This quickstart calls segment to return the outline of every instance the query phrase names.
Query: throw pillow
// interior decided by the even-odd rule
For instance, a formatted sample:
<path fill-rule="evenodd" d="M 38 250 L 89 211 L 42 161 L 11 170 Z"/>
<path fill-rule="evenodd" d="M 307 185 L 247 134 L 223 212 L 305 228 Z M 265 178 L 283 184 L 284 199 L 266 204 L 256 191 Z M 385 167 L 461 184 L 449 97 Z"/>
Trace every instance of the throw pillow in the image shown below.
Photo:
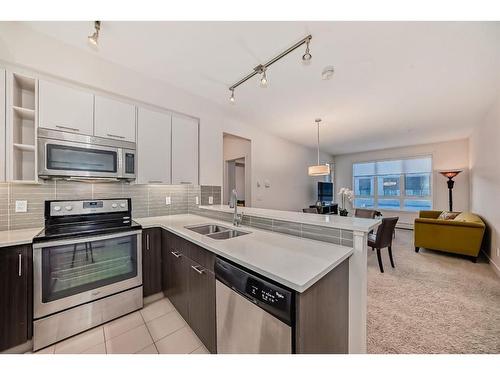
<path fill-rule="evenodd" d="M 456 212 L 443 211 L 439 216 L 438 219 L 443 220 L 452 220 L 458 216 L 460 214 Z"/>

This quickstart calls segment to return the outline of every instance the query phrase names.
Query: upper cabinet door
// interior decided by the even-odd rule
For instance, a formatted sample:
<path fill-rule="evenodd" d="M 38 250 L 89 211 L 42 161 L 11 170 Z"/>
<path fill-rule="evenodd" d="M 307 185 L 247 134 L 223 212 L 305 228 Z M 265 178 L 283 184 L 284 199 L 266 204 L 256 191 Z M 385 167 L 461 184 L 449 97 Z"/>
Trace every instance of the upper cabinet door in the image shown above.
<path fill-rule="evenodd" d="M 191 118 L 172 115 L 172 184 L 181 184 L 185 183 L 198 184 L 199 166 L 199 159 L 198 155 L 199 145 L 199 129 L 197 120 Z"/>
<path fill-rule="evenodd" d="M 95 135 L 101 137 L 120 140 L 135 142 L 136 136 L 135 106 L 130 104 L 99 96 L 95 96 Z"/>
<path fill-rule="evenodd" d="M 71 132 L 80 134 L 93 135 L 93 94 L 88 92 L 82 91 L 51 82 L 39 80 L 39 127 Z"/>
<path fill-rule="evenodd" d="M 153 183 L 164 183 L 169 184 L 171 181 L 171 115 L 166 113 L 154 111 L 142 108 L 138 108 L 137 119 L 137 130 L 138 174 L 137 182 L 141 184 Z"/>

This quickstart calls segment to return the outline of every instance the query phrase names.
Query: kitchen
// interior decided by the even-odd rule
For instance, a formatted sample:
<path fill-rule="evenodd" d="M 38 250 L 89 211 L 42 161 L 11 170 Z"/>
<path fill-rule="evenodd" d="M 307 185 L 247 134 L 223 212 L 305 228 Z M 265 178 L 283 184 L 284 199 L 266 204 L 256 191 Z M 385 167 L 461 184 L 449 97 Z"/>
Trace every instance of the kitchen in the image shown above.
<path fill-rule="evenodd" d="M 240 209 L 241 223 L 221 203 L 221 175 L 210 167 L 210 153 L 222 161 L 222 134 L 211 134 L 211 119 L 195 110 L 191 116 L 185 107 L 162 107 L 93 86 L 92 81 L 78 80 L 25 67 L 22 63 L 3 61 L 1 65 L 5 99 L 6 137 L 5 182 L 2 186 L 8 198 L 7 229 L 0 232 L 6 280 L 2 299 L 19 301 L 1 322 L 8 334 L 2 337 L 2 350 L 22 352 L 42 349 L 81 332 L 142 308 L 156 298 L 167 297 L 210 352 L 361 353 L 366 352 L 366 236 L 378 224 L 377 220 L 322 216 L 247 207 Z M 256 311 L 257 316 L 268 316 L 284 333 L 276 344 L 271 340 L 263 347 L 255 346 L 262 338 L 242 342 L 237 329 L 228 334 L 226 327 L 240 327 L 237 317 L 222 319 L 224 287 L 238 290 L 230 276 L 224 276 L 224 267 L 243 273 L 262 286 L 254 291 L 262 299 L 269 293 L 285 297 L 284 310 L 265 307 L 268 301 L 254 299 L 245 311 L 262 304 Z M 118 274 L 107 275 L 107 271 L 91 271 L 102 262 L 113 265 Z M 67 272 L 79 265 L 92 273 L 87 278 Z M 219 232 L 201 234 L 192 229 L 199 225 L 209 225 Z M 107 259 L 106 246 L 117 251 L 116 259 Z M 230 300 L 246 294 L 247 290 L 227 295 Z M 265 193 L 261 194 L 259 207 L 266 207 Z M 258 145 L 260 136 L 249 136 Z M 182 259 L 182 267 L 172 263 Z M 209 281 L 196 281 L 196 275 Z M 299 168 L 293 167 L 292 179 Z M 216 143 L 205 142 L 216 137 Z M 103 280 L 92 277 L 105 276 Z"/>

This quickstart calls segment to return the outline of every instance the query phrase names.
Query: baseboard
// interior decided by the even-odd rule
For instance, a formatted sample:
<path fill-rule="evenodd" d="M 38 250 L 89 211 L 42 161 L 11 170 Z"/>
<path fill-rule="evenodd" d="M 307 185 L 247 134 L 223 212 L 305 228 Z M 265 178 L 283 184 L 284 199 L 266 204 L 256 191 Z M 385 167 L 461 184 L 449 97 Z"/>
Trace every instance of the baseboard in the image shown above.
<path fill-rule="evenodd" d="M 159 300 L 164 298 L 164 296 L 163 292 L 159 292 L 159 293 L 154 294 L 147 297 L 143 298 L 143 302 L 144 306 L 148 305 Z"/>
<path fill-rule="evenodd" d="M 500 266 L 495 263 L 484 250 L 481 250 L 481 251 L 486 257 L 489 261 L 489 262 L 493 269 L 496 274 L 500 277 Z"/>
<path fill-rule="evenodd" d="M 33 350 L 33 344 L 32 340 L 29 340 L 19 345 L 5 350 L 6 351 L 0 352 L 0 354 L 22 354 L 30 352 Z"/>

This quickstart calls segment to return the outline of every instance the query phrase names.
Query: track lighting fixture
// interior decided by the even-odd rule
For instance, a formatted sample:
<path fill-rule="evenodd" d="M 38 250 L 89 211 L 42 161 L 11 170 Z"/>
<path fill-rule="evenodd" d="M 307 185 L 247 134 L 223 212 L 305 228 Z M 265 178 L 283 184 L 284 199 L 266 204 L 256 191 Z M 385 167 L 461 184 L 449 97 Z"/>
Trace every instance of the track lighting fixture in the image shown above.
<path fill-rule="evenodd" d="M 97 46 L 98 45 L 98 41 L 101 24 L 101 22 L 99 21 L 94 21 L 94 28 L 95 30 L 93 34 L 89 36 L 88 35 L 88 40 L 93 46 Z"/>
<path fill-rule="evenodd" d="M 302 56 L 302 60 L 304 64 L 310 64 L 312 57 L 312 56 L 310 53 L 309 45 L 310 41 L 310 37 L 306 42 L 306 49 L 304 55 Z"/>
<path fill-rule="evenodd" d="M 230 102 L 234 104 L 234 90 L 239 86 L 257 74 L 261 74 L 260 82 L 260 86 L 264 88 L 267 87 L 268 83 L 266 72 L 269 66 L 270 66 L 279 60 L 292 52 L 304 44 L 306 44 L 306 49 L 305 53 L 302 57 L 303 64 L 308 64 L 312 58 L 309 47 L 310 41 L 313 36 L 309 35 L 304 38 L 278 55 L 267 62 L 259 65 L 254 68 L 253 71 L 237 82 L 228 88 L 231 91 Z"/>

